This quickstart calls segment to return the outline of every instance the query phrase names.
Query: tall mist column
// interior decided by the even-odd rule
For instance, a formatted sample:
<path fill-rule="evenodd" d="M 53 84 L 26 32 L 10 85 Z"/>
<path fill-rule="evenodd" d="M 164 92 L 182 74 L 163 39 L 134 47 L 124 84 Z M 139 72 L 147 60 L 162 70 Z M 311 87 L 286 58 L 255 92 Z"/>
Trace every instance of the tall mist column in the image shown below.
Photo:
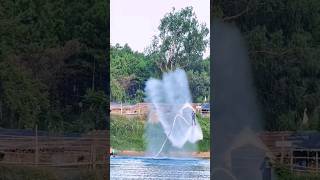
<path fill-rule="evenodd" d="M 146 82 L 145 92 L 147 96 L 146 100 L 149 104 L 150 113 L 146 127 L 145 136 L 147 140 L 147 149 L 150 156 L 158 156 L 165 148 L 164 152 L 173 151 L 180 152 L 186 150 L 194 150 L 196 147 L 195 143 L 203 138 L 202 130 L 194 115 L 195 111 L 191 105 L 192 101 L 187 76 L 184 70 L 179 69 L 165 73 L 164 72 L 162 80 L 151 78 Z M 186 147 L 184 146 L 188 141 L 191 146 Z"/>
<path fill-rule="evenodd" d="M 212 75 L 211 83 L 213 86 L 213 94 L 211 99 L 213 106 L 211 129 L 211 133 L 213 146 L 213 162 L 211 165 L 214 179 L 236 179 L 240 180 L 251 179 L 259 180 L 262 179 L 262 166 L 267 153 L 267 150 L 256 135 L 261 130 L 261 119 L 254 89 L 251 71 L 246 46 L 240 32 L 234 25 L 228 24 L 213 20 L 212 26 L 211 45 L 213 58 L 211 63 Z"/>

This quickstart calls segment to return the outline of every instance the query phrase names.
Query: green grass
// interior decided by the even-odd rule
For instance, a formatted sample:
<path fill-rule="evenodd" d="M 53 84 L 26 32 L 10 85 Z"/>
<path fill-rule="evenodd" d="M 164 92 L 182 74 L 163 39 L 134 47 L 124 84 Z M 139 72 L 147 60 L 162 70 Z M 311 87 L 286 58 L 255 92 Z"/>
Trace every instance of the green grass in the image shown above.
<path fill-rule="evenodd" d="M 132 118 L 129 119 L 123 116 L 111 116 L 110 125 L 110 135 L 111 147 L 112 147 L 118 150 L 127 150 L 144 151 L 146 146 L 146 144 L 143 137 L 144 133 L 144 120 L 137 118 Z"/>
<path fill-rule="evenodd" d="M 145 125 L 146 119 L 136 118 L 127 118 L 123 116 L 111 116 L 110 127 L 110 139 L 112 147 L 118 150 L 128 150 L 141 151 L 145 151 L 146 147 L 146 142 L 144 138 Z M 208 117 L 201 118 L 198 114 L 197 118 L 201 126 L 203 133 L 203 139 L 198 143 L 199 151 L 205 152 L 206 151 L 210 151 L 210 121 Z"/>
<path fill-rule="evenodd" d="M 7 166 L 1 165 L 0 168 L 0 180 L 62 180 L 60 179 L 69 180 L 100 180 L 104 179 L 104 177 L 106 169 L 104 168 L 97 167 L 95 171 L 87 168 L 82 167 L 76 168 L 78 167 L 70 168 L 64 168 L 42 167 L 20 166 L 14 165 L 16 166 Z"/>
<path fill-rule="evenodd" d="M 49 170 L 43 168 L 25 167 L 14 167 L 0 166 L 0 179 L 3 180 L 16 180 L 20 179 L 29 180 L 41 180 L 45 179 L 50 180 L 58 180 L 58 178 L 54 173 L 49 171 Z"/>
<path fill-rule="evenodd" d="M 280 180 L 319 180 L 320 178 L 320 173 L 319 175 L 308 173 L 302 174 L 292 173 L 288 168 L 278 165 L 276 168 L 276 170 L 278 177 L 277 179 Z"/>
<path fill-rule="evenodd" d="M 199 115 L 197 115 L 197 119 L 202 129 L 203 135 L 203 140 L 201 140 L 198 144 L 199 151 L 202 152 L 210 151 L 210 121 L 209 117 L 202 117 Z"/>

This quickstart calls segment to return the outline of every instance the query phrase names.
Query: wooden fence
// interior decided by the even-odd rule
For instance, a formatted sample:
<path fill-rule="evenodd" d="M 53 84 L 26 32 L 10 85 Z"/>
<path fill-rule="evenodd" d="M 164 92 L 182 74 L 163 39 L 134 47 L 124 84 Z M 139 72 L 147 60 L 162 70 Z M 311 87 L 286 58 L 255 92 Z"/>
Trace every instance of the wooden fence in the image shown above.
<path fill-rule="evenodd" d="M 108 139 L 109 141 L 107 133 L 102 133 L 97 136 L 93 135 L 89 136 L 74 137 L 52 136 L 38 136 L 36 133 L 35 136 L 0 135 L 0 164 L 20 165 L 43 166 L 65 167 L 76 166 L 86 166 L 94 168 L 98 165 L 107 165 Z"/>
<path fill-rule="evenodd" d="M 138 103 L 133 105 L 123 104 L 122 103 L 118 104 L 110 105 L 110 113 L 116 115 L 135 116 L 144 116 L 148 115 L 149 111 L 149 108 L 150 104 L 148 103 Z M 210 111 L 205 111 L 201 109 L 200 103 L 191 103 L 192 107 L 199 113 L 200 113 L 205 116 L 209 116 L 210 115 Z M 166 107 L 165 103 L 163 106 Z"/>
<path fill-rule="evenodd" d="M 293 144 L 298 140 L 288 138 L 294 134 L 294 132 L 285 131 L 283 132 L 269 132 L 261 134 L 260 137 L 261 139 L 275 157 L 274 162 L 287 166 L 291 171 L 298 172 L 305 172 L 320 173 L 320 148 L 305 148 L 297 147 Z"/>

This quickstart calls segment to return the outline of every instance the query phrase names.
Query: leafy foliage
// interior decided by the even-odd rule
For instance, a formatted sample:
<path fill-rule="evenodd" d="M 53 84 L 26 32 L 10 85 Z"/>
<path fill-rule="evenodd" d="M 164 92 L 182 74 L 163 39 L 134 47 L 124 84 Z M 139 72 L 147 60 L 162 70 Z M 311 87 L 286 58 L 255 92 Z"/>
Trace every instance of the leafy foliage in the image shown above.
<path fill-rule="evenodd" d="M 108 69 L 106 57 L 107 41 L 107 14 L 105 10 L 108 4 L 101 0 L 87 1 L 83 0 L 77 1 L 64 1 L 60 0 L 54 1 L 41 0 L 27 1 L 22 0 L 12 1 L 1 1 L 0 10 L 0 21 L 2 25 L 0 29 L 0 124 L 1 128 L 34 128 L 37 123 L 39 129 L 59 132 L 64 131 L 70 131 L 77 132 L 106 127 L 107 87 Z M 83 124 L 84 130 L 78 126 L 80 120 Z M 90 119 L 82 120 L 90 113 Z M 80 107 L 81 102 L 85 105 Z"/>
<path fill-rule="evenodd" d="M 209 101 L 209 89 L 210 85 L 209 72 L 210 58 L 204 60 L 202 56 L 208 42 L 207 37 L 209 32 L 205 25 L 198 22 L 193 11 L 192 7 L 187 7 L 176 12 L 174 9 L 163 17 L 159 26 L 160 33 L 155 38 L 151 44 L 144 53 L 134 52 L 127 44 L 122 47 L 117 44 L 111 47 L 110 56 L 111 60 L 110 64 L 111 92 L 111 101 L 120 102 L 127 102 L 131 103 L 142 102 L 144 99 L 144 92 L 145 82 L 151 77 L 160 78 L 163 72 L 176 69 L 178 67 L 186 70 L 188 75 L 191 92 L 193 96 L 193 100 L 197 102 L 202 102 L 207 98 Z"/>
<path fill-rule="evenodd" d="M 42 112 L 48 108 L 48 102 L 46 90 L 42 84 L 32 79 L 29 74 L 19 70 L 18 68 L 9 63 L 1 62 L 0 65 L 0 125 L 4 127 L 15 128 L 33 128 L 40 118 Z"/>
<path fill-rule="evenodd" d="M 320 70 L 319 55 L 320 50 L 319 45 L 320 36 L 319 32 L 320 26 L 320 20 L 319 11 L 320 5 L 319 1 L 314 0 L 306 1 L 293 0 L 289 1 L 285 0 L 245 0 L 237 1 L 233 0 L 223 1 L 214 1 L 215 9 L 220 10 L 216 12 L 212 12 L 212 16 L 221 18 L 223 21 L 236 23 L 241 30 L 247 42 L 251 64 L 253 69 L 253 75 L 264 115 L 266 129 L 271 130 L 297 130 L 301 128 L 301 123 L 305 107 L 310 120 L 308 129 L 320 130 L 318 125 L 320 120 L 317 116 L 320 103 L 320 97 L 319 90 L 320 86 L 319 75 Z"/>
<path fill-rule="evenodd" d="M 111 56 L 110 68 L 111 90 L 111 101 L 115 101 L 120 102 L 120 101 L 131 102 L 139 102 L 143 101 L 143 94 L 141 94 L 143 91 L 145 82 L 148 78 L 156 75 L 157 71 L 155 71 L 155 67 L 153 62 L 146 58 L 144 54 L 132 51 L 128 44 L 123 47 L 116 45 L 111 47 L 110 58 Z"/>
<path fill-rule="evenodd" d="M 155 36 L 150 47 L 147 50 L 147 54 L 152 57 L 155 61 L 159 69 L 163 72 L 170 70 L 173 70 L 179 67 L 186 69 L 190 68 L 190 65 L 192 62 L 202 60 L 203 53 L 208 43 L 207 36 L 209 31 L 204 24 L 199 24 L 192 7 L 187 7 L 175 12 L 174 7 L 171 12 L 166 14 L 161 20 L 161 22 L 158 28 L 159 32 L 159 35 Z"/>

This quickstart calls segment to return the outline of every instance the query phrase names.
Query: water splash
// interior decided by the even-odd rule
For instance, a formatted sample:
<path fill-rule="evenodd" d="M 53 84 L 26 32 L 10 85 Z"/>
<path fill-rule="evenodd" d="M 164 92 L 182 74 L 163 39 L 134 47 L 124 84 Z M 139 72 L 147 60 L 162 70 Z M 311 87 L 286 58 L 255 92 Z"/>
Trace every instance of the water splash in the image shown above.
<path fill-rule="evenodd" d="M 145 91 L 147 96 L 146 101 L 150 104 L 149 106 L 150 112 L 146 129 L 146 138 L 148 141 L 148 152 L 157 157 L 163 151 L 165 146 L 169 147 L 170 146 L 180 149 L 188 142 L 192 144 L 203 138 L 202 130 L 195 116 L 195 111 L 191 104 L 191 95 L 189 89 L 189 85 L 185 71 L 181 69 L 178 69 L 172 72 L 164 73 L 162 80 L 152 78 L 147 81 Z M 166 152 L 168 152 L 168 148 L 166 148 Z M 169 140 L 170 144 L 167 141 Z"/>

